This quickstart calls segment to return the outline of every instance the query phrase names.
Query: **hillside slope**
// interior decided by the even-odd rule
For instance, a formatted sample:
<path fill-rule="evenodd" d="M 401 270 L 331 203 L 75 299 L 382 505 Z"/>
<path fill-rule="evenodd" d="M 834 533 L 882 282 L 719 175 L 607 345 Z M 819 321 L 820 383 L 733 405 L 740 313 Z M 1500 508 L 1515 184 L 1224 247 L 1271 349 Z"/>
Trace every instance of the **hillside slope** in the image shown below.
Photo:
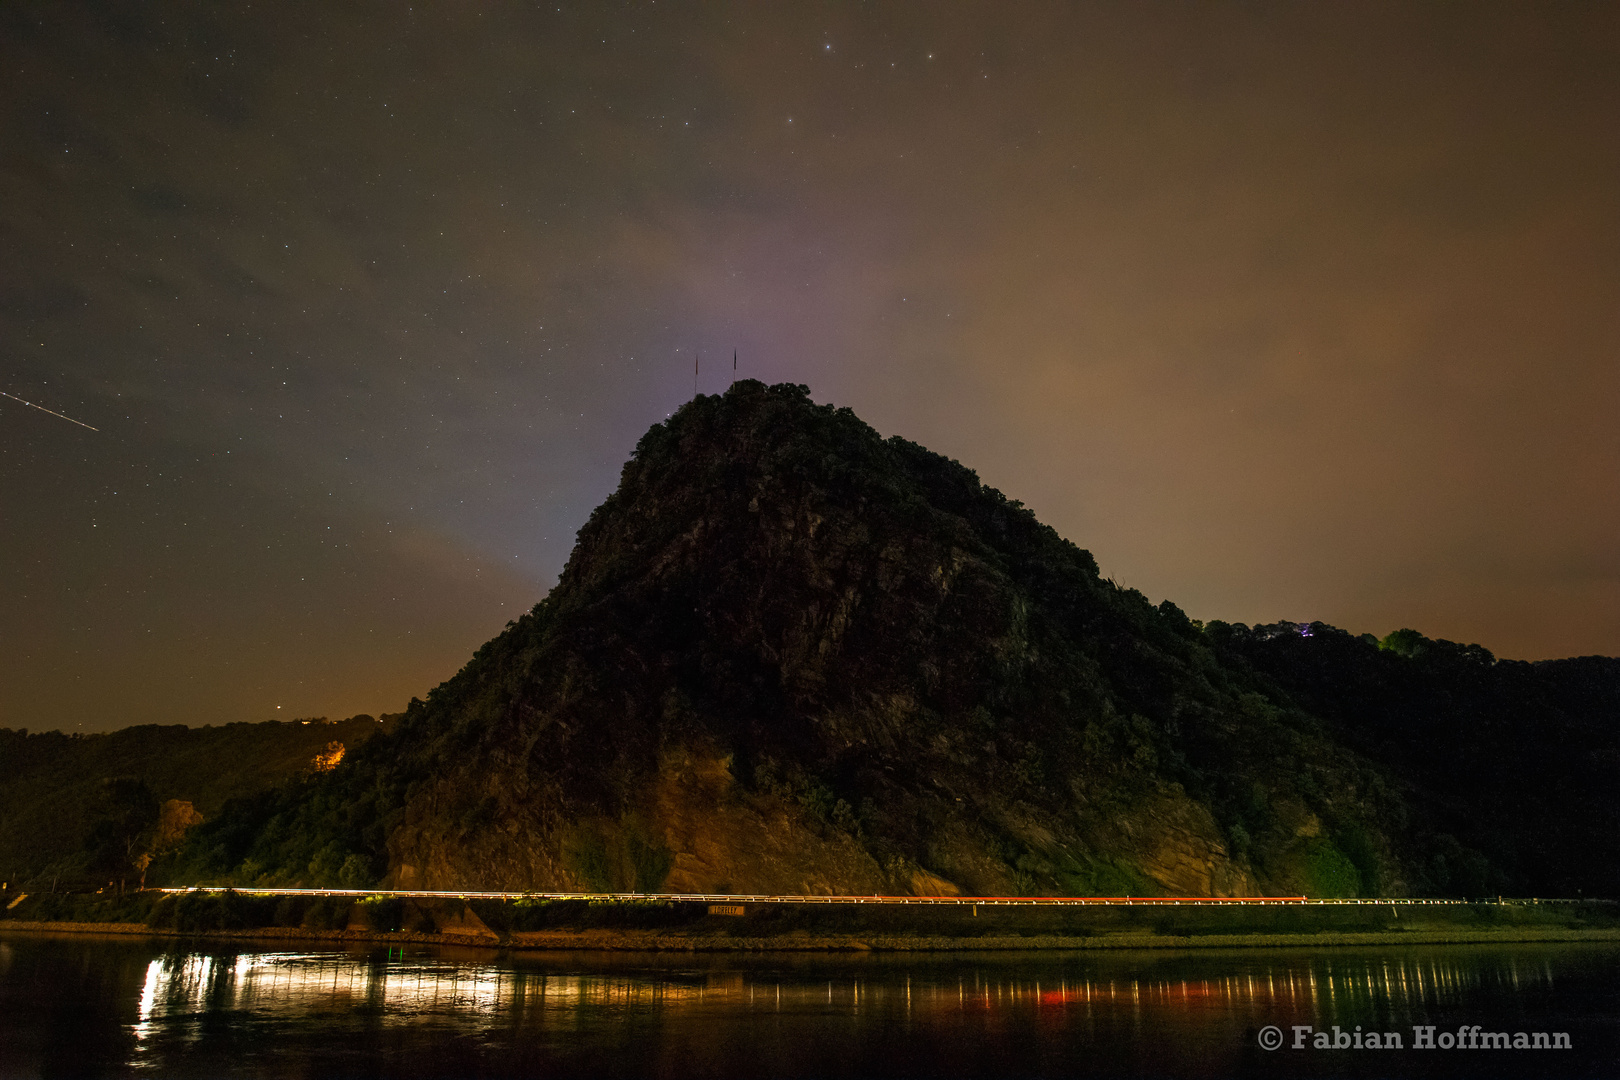
<path fill-rule="evenodd" d="M 176 798 L 190 803 L 207 820 L 216 816 L 227 800 L 270 789 L 310 767 L 313 757 L 334 741 L 350 750 L 386 726 L 368 715 L 337 722 L 318 720 L 233 724 L 192 728 L 182 725 L 142 725 L 113 732 L 85 735 L 0 729 L 0 880 L 23 881 L 54 875 L 72 881 L 89 874 L 78 857 L 95 810 L 99 786 L 108 778 L 131 777 L 145 782 L 158 802 Z"/>
<path fill-rule="evenodd" d="M 1400 830 L 1415 834 L 1412 869 L 1416 888 L 1436 894 L 1477 896 L 1493 893 L 1620 897 L 1620 659 L 1593 656 L 1531 663 L 1497 659 L 1480 646 L 1430 640 L 1408 629 L 1376 641 L 1320 624 L 1244 628 L 1215 623 L 1205 631 L 1224 663 L 1249 666 L 1323 721 L 1336 740 L 1380 762 L 1409 792 Z"/>
<path fill-rule="evenodd" d="M 1488 800 L 1488 791 L 1442 791 L 1378 737 L 1358 738 L 1357 686 L 1320 688 L 1247 627 L 1204 627 L 1100 576 L 1094 560 L 959 465 L 898 438 L 884 440 L 847 410 L 812 404 L 804 388 L 743 382 L 721 397 L 700 397 L 642 438 L 615 492 L 591 517 L 555 590 L 406 715 L 394 733 L 371 741 L 336 770 L 240 804 L 199 830 L 182 872 L 241 880 L 318 882 L 341 862 L 348 880 L 423 887 L 869 893 L 1248 894 L 1371 894 L 1519 885 L 1531 862 L 1458 837 L 1459 807 Z M 1620 701 L 1610 680 L 1589 704 L 1600 716 Z M 1355 646 L 1417 666 L 1415 659 L 1355 640 Z M 1565 879 L 1598 887 L 1591 864 Z M 1551 819 L 1570 810 L 1549 792 Z M 1612 729 L 1594 752 L 1613 752 Z"/>

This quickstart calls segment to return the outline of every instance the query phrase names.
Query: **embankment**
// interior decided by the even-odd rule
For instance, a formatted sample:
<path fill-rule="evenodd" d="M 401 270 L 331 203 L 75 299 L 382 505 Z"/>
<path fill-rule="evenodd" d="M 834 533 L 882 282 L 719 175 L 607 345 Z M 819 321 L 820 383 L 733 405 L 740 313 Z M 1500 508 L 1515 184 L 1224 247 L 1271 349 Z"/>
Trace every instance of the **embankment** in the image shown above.
<path fill-rule="evenodd" d="M 1489 903 L 1438 907 L 1293 905 L 1265 907 L 1030 907 L 759 903 L 715 905 L 686 901 L 565 899 L 499 900 L 449 898 L 254 896 L 223 891 L 161 896 L 148 893 L 119 898 L 45 896 L 26 899 L 0 917 L 0 932 L 62 932 L 244 939 L 472 945 L 512 949 L 742 951 L 789 950 L 964 950 L 1282 947 L 1547 941 L 1620 941 L 1620 908 L 1610 903 Z"/>

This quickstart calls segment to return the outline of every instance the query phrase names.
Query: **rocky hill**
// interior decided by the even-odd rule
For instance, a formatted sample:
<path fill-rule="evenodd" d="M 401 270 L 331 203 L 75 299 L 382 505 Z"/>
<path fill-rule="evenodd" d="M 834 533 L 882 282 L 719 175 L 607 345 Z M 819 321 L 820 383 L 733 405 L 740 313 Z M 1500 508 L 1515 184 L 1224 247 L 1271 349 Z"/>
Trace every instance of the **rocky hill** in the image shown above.
<path fill-rule="evenodd" d="M 941 894 L 1355 894 L 1615 891 L 1617 797 L 1602 778 L 1615 764 L 1620 662 L 1598 658 L 1555 665 L 1500 665 L 1484 651 L 1400 634 L 1376 643 L 1324 627 L 1201 625 L 1101 576 L 1093 559 L 958 464 L 899 438 L 883 439 L 848 410 L 814 405 L 803 387 L 740 382 L 722 397 L 700 397 L 642 438 L 614 494 L 592 515 L 556 588 L 399 721 L 332 769 L 237 804 L 195 831 L 172 874 L 189 879 L 469 888 Z"/>

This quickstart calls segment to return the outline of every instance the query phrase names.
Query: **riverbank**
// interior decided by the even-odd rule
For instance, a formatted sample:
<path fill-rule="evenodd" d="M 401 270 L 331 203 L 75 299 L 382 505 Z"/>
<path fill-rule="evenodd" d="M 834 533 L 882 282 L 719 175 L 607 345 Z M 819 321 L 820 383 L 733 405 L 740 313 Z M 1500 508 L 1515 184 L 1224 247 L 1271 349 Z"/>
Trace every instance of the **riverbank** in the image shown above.
<path fill-rule="evenodd" d="M 292 941 L 329 944 L 434 945 L 544 951 L 931 952 L 1273 948 L 1315 948 L 1377 945 L 1442 945 L 1620 941 L 1620 929 L 1558 930 L 1441 931 L 1291 934 L 1118 934 L 1102 936 L 1036 935 L 988 935 L 977 937 L 952 937 L 933 935 L 825 935 L 793 934 L 763 937 L 665 933 L 653 931 L 557 931 L 490 935 L 332 930 L 278 927 L 185 931 L 157 929 L 138 923 L 11 922 L 0 922 L 0 933 L 79 934 L 252 941 Z"/>
<path fill-rule="evenodd" d="M 966 951 L 1321 947 L 1542 942 L 1620 942 L 1620 913 L 1613 904 L 1483 904 L 1401 909 L 1393 906 L 1238 908 L 939 908 L 774 904 L 707 905 L 665 901 L 404 899 L 387 895 L 356 900 L 328 897 L 262 898 L 215 892 L 102 900 L 43 898 L 12 910 L 0 922 L 0 933 L 60 933 L 262 941 L 281 940 L 334 944 L 451 945 L 527 950 L 687 951 Z"/>

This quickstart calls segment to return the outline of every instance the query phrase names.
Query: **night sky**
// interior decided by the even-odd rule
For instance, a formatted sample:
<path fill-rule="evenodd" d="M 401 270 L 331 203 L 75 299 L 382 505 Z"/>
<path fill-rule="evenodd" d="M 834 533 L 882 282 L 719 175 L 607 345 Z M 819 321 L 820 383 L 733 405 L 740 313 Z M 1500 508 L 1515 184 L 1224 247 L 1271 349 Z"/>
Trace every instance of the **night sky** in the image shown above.
<path fill-rule="evenodd" d="M 723 390 L 737 349 L 742 376 L 789 382 L 963 463 L 1097 557 L 1105 574 L 1207 620 L 1324 620 L 1359 633 L 1409 627 L 1523 659 L 1620 651 L 1620 5 L 1608 4 L 835 4 L 276 4 L 0 4 L 0 389 L 100 429 L 96 432 L 0 397 L 0 726 L 78 730 L 394 711 L 455 672 L 477 646 L 542 597 L 641 433 L 691 396 L 694 350 L 703 356 L 702 392 Z"/>

